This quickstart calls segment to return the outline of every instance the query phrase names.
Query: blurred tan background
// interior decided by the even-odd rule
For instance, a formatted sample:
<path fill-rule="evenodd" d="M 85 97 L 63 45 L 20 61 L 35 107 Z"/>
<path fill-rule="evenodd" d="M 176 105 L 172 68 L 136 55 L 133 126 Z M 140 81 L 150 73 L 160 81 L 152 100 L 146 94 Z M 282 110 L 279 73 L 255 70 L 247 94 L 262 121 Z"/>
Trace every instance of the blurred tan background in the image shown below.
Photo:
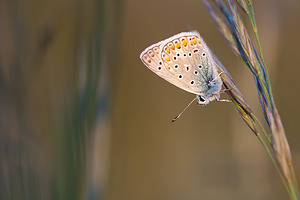
<path fill-rule="evenodd" d="M 171 121 L 195 96 L 171 85 L 146 68 L 139 59 L 140 53 L 148 46 L 183 31 L 197 30 L 227 68 L 254 111 L 263 122 L 253 78 L 245 65 L 234 55 L 209 16 L 201 0 L 154 0 L 150 1 L 138 0 L 101 0 L 73 1 L 1 0 L 0 5 L 0 189 L 0 199 L 86 199 L 131 200 L 232 199 L 289 199 L 280 178 L 266 153 L 254 135 L 241 120 L 233 104 L 213 102 L 205 107 L 193 105 L 175 123 Z M 299 41 L 300 29 L 300 2 L 295 0 L 283 1 L 262 0 L 253 2 L 262 48 L 269 71 L 276 102 L 283 121 L 293 156 L 296 175 L 300 180 L 300 137 L 298 129 L 300 107 L 298 103 L 300 79 Z"/>

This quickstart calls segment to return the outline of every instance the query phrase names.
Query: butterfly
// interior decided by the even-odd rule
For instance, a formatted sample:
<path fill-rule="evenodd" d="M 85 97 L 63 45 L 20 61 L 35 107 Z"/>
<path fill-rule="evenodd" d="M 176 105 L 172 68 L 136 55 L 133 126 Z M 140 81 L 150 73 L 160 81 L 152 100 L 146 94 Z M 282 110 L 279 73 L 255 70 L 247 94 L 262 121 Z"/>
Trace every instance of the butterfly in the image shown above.
<path fill-rule="evenodd" d="M 194 100 L 197 100 L 197 104 L 202 105 L 207 105 L 209 102 L 214 100 L 219 101 L 228 101 L 230 100 L 220 99 L 220 94 L 223 83 L 220 76 L 223 73 L 218 73 L 218 71 L 210 50 L 198 32 L 195 31 L 191 32 L 183 32 L 152 45 L 145 49 L 140 55 L 141 61 L 151 70 L 156 74 L 176 86 L 188 92 L 196 94 L 196 98 L 191 102 L 188 105 L 178 116 L 173 119 L 174 122 Z"/>

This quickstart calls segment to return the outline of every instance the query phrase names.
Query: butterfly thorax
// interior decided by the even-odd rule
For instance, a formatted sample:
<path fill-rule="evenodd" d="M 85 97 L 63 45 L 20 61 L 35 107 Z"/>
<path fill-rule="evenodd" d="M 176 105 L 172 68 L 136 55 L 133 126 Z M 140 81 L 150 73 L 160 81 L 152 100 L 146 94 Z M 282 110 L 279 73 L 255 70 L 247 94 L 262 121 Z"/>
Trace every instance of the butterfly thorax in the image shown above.
<path fill-rule="evenodd" d="M 210 103 L 208 102 L 215 100 L 219 100 L 220 96 L 219 90 L 220 92 L 222 85 L 222 81 L 220 77 L 219 76 L 214 79 L 208 82 L 207 85 L 207 89 L 203 94 L 199 95 L 197 95 L 197 103 L 200 105 L 206 105 Z"/>

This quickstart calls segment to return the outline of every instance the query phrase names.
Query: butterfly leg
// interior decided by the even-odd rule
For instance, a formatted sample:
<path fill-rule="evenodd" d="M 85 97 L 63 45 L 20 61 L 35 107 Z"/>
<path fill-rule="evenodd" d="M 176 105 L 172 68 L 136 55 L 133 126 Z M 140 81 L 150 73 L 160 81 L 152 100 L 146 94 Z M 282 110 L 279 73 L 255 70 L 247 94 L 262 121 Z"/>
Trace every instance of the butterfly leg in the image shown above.
<path fill-rule="evenodd" d="M 219 99 L 219 97 L 216 97 L 216 101 L 219 102 L 233 102 L 231 100 L 225 99 Z"/>
<path fill-rule="evenodd" d="M 223 72 L 220 72 L 214 79 L 209 82 L 210 83 L 211 83 L 217 79 Z"/>
<path fill-rule="evenodd" d="M 215 101 L 219 102 L 233 102 L 231 100 L 225 99 L 220 99 Z"/>
<path fill-rule="evenodd" d="M 232 89 L 224 89 L 219 92 L 222 93 L 223 93 L 227 91 L 230 91 Z"/>

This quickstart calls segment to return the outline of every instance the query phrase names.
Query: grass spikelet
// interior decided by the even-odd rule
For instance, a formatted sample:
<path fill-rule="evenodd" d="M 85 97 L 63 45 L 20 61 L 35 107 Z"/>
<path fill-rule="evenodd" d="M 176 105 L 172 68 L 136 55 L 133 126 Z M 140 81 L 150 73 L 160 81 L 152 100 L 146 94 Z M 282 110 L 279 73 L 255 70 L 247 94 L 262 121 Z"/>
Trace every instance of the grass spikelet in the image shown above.
<path fill-rule="evenodd" d="M 222 77 L 225 88 L 230 89 L 226 91 L 235 105 L 242 118 L 257 137 L 267 152 L 279 174 L 283 181 L 289 195 L 290 199 L 295 200 L 300 199 L 297 183 L 292 163 L 292 158 L 282 122 L 274 101 L 267 67 L 264 60 L 258 35 L 257 25 L 256 24 L 252 2 L 251 0 L 228 0 L 226 4 L 221 0 L 210 0 L 209 2 L 205 1 L 206 6 L 210 14 L 216 23 L 218 28 L 225 38 L 234 52 L 242 59 L 253 75 L 258 93 L 258 98 L 268 126 L 267 127 L 263 127 L 254 114 L 239 90 L 238 90 L 229 74 L 215 55 L 214 58 L 220 71 L 223 71 Z M 246 13 L 251 23 L 253 31 L 255 35 L 255 40 L 258 50 L 254 46 L 239 12 L 237 5 Z"/>

